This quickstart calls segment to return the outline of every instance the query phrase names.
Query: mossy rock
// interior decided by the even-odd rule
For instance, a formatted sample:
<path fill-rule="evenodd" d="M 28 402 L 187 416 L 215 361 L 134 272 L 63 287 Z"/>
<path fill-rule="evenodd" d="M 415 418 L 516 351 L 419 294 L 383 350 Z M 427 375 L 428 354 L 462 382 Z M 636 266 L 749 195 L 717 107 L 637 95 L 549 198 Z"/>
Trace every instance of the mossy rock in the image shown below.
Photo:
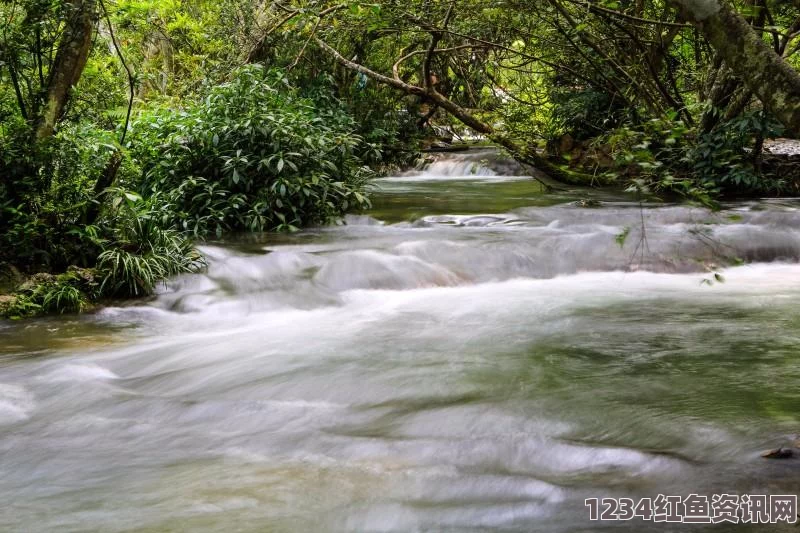
<path fill-rule="evenodd" d="M 57 275 L 43 272 L 34 274 L 16 286 L 15 290 L 4 299 L 0 308 L 0 317 L 16 319 L 48 314 L 53 314 L 82 312 L 93 308 L 93 303 L 99 296 L 99 276 L 95 270 L 71 266 L 67 271 Z"/>
<path fill-rule="evenodd" d="M 77 280 L 84 284 L 91 285 L 99 283 L 97 270 L 93 268 L 82 268 L 73 265 L 68 268 L 66 273 L 59 276 L 59 281 L 67 281 L 66 277 L 72 280 Z"/>
<path fill-rule="evenodd" d="M 56 276 L 52 274 L 42 272 L 34 274 L 27 279 L 16 288 L 16 292 L 32 292 L 36 290 L 36 288 L 42 285 L 52 284 L 56 282 Z"/>
<path fill-rule="evenodd" d="M 10 313 L 9 312 L 13 310 L 17 301 L 17 297 L 13 295 L 9 295 L 0 295 L 0 318 L 8 318 Z"/>
<path fill-rule="evenodd" d="M 0 294 L 8 294 L 12 292 L 24 281 L 24 277 L 16 267 L 7 263 L 0 263 Z"/>

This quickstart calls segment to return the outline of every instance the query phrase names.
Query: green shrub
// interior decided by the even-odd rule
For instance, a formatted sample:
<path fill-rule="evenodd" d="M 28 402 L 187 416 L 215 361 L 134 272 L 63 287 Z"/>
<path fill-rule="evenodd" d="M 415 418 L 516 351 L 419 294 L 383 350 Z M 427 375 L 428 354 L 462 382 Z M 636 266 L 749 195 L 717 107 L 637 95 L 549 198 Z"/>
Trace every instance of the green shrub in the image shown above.
<path fill-rule="evenodd" d="M 38 146 L 35 152 L 27 148 L 28 139 L 24 137 L 24 131 L 6 131 L 7 135 L 0 134 L 0 148 L 7 146 L 9 151 L 0 162 L 0 172 L 20 176 L 18 180 L 8 180 L 6 187 L 0 189 L 0 260 L 12 261 L 33 271 L 41 269 L 61 271 L 70 265 L 92 266 L 99 251 L 97 244 L 87 232 L 83 218 L 87 207 L 93 200 L 94 183 L 102 173 L 114 147 L 114 140 L 110 133 L 91 126 L 67 124 L 52 138 Z"/>
<path fill-rule="evenodd" d="M 139 296 L 151 294 L 158 283 L 178 274 L 199 271 L 204 265 L 203 257 L 193 248 L 191 241 L 174 228 L 164 227 L 164 222 L 170 218 L 166 213 L 171 208 L 157 195 L 145 200 L 136 194 L 118 189 L 108 191 L 112 195 L 111 210 L 105 219 L 111 229 L 112 237 L 98 257 L 97 268 L 102 278 L 99 291 L 106 296 Z"/>
<path fill-rule="evenodd" d="M 121 149 L 110 131 L 66 120 L 54 137 L 32 149 L 28 144 L 30 129 L 24 121 L 7 120 L 0 127 L 0 171 L 12 177 L 0 186 L 0 258 L 31 270 L 64 271 L 71 265 L 96 268 L 97 282 L 89 288 L 68 272 L 23 286 L 3 301 L 6 316 L 29 316 L 41 313 L 80 311 L 99 296 L 139 296 L 153 293 L 158 283 L 177 274 L 197 271 L 205 265 L 188 238 L 234 230 L 291 230 L 306 225 L 327 223 L 349 210 L 369 205 L 364 189 L 372 173 L 363 163 L 378 160 L 377 142 L 367 143 L 357 133 L 354 121 L 337 99 L 316 94 L 315 99 L 302 96 L 278 75 L 254 66 L 239 71 L 230 83 L 213 88 L 205 99 L 190 105 L 181 113 L 156 109 L 137 123 L 117 178 L 120 186 L 95 199 L 95 186 L 113 153 Z M 96 201 L 103 202 L 99 220 L 87 225 L 87 215 Z M 7 95 L 0 95 L 0 113 L 6 114 Z M 377 127 L 370 129 L 377 138 L 384 134 Z"/>
<path fill-rule="evenodd" d="M 636 126 L 622 126 L 600 137 L 594 141 L 609 148 L 615 159 L 617 173 L 624 173 L 633 180 L 631 189 L 641 192 L 662 191 L 676 193 L 712 206 L 716 206 L 715 198 L 728 194 L 777 192 L 784 186 L 782 179 L 762 172 L 758 164 L 760 154 L 757 140 L 780 135 L 781 129 L 777 123 L 760 111 L 755 111 L 720 124 L 709 133 L 698 134 L 696 129 L 687 127 L 674 113 L 664 118 L 653 119 Z"/>
<path fill-rule="evenodd" d="M 695 144 L 687 151 L 683 160 L 702 185 L 715 193 L 736 192 L 773 192 L 781 189 L 783 185 L 779 177 L 763 175 L 757 165 L 757 159 L 760 155 L 754 141 L 759 136 L 763 139 L 780 135 L 783 129 L 777 122 L 762 111 L 757 111 L 744 114 L 719 125 L 710 132 L 700 136 Z"/>
<path fill-rule="evenodd" d="M 625 117 L 627 110 L 621 101 L 616 101 L 607 93 L 590 88 L 576 90 L 559 88 L 551 91 L 552 109 L 552 120 L 561 126 L 562 133 L 570 134 L 575 140 L 583 140 L 595 137 L 618 126 Z"/>
<path fill-rule="evenodd" d="M 99 294 L 99 286 L 93 270 L 73 267 L 64 273 L 57 275 L 43 273 L 35 274 L 21 285 L 7 303 L 2 310 L 2 314 L 12 319 L 23 318 L 48 313 L 83 312 Z"/>
<path fill-rule="evenodd" d="M 131 184 L 145 199 L 156 194 L 171 206 L 165 213 L 171 219 L 164 224 L 201 236 L 233 230 L 293 230 L 302 226 L 326 223 L 350 210 L 369 206 L 364 187 L 372 173 L 356 154 L 364 145 L 362 138 L 354 134 L 355 125 L 347 114 L 333 106 L 319 108 L 312 100 L 302 97 L 279 75 L 255 65 L 239 70 L 230 83 L 213 88 L 204 100 L 179 112 L 154 112 L 135 123 L 134 155 L 143 163 L 144 175 L 140 182 Z"/>

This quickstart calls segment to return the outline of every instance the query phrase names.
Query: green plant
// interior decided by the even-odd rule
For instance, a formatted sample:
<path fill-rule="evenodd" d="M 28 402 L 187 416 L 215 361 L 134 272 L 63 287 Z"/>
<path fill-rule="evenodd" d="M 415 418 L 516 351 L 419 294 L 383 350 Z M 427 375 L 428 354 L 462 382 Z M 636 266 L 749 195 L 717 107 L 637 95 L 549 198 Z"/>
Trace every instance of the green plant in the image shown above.
<path fill-rule="evenodd" d="M 577 89 L 554 88 L 550 95 L 553 105 L 551 114 L 554 122 L 560 125 L 561 132 L 568 134 L 577 140 L 583 140 L 592 138 L 619 125 L 625 116 L 626 108 L 622 102 L 617 100 L 605 92 L 591 88 Z"/>
<path fill-rule="evenodd" d="M 17 295 L 9 304 L 4 307 L 2 316 L 4 316 L 14 320 L 31 317 L 41 313 L 42 311 L 42 306 L 32 301 L 29 297 L 22 295 Z"/>
<path fill-rule="evenodd" d="M 88 303 L 83 293 L 77 288 L 69 284 L 57 284 L 51 289 L 45 292 L 41 299 L 42 303 L 41 305 L 44 310 L 48 312 L 57 312 L 62 313 L 66 311 L 75 312 L 82 312 Z"/>
<path fill-rule="evenodd" d="M 596 139 L 593 143 L 606 145 L 614 157 L 616 167 L 613 172 L 627 176 L 631 184 L 629 190 L 641 193 L 661 192 L 676 193 L 715 208 L 717 198 L 726 194 L 742 193 L 779 192 L 784 185 L 782 178 L 763 172 L 760 167 L 761 147 L 762 139 L 780 135 L 781 127 L 761 111 L 755 111 L 722 123 L 708 133 L 698 134 L 695 128 L 690 128 L 673 112 L 662 118 L 652 119 L 636 126 L 630 125 L 621 126 Z"/>
<path fill-rule="evenodd" d="M 98 286 L 94 276 L 94 271 L 74 267 L 61 274 L 55 275 L 44 273 L 35 274 L 21 285 L 13 296 L 13 300 L 3 309 L 3 314 L 11 318 L 23 318 L 45 313 L 83 312 L 98 295 Z"/>
<path fill-rule="evenodd" d="M 351 118 L 335 105 L 315 106 L 313 101 L 298 94 L 280 74 L 255 66 L 239 70 L 230 83 L 214 88 L 202 102 L 189 106 L 180 114 L 155 112 L 141 119 L 135 126 L 135 154 L 142 162 L 145 172 L 141 182 L 131 184 L 144 198 L 157 194 L 169 203 L 167 227 L 175 227 L 202 236 L 234 230 L 294 230 L 303 226 L 326 223 L 350 209 L 359 209 L 370 205 L 364 188 L 372 174 L 356 153 L 363 148 L 363 139 L 354 133 L 355 126 Z"/>
<path fill-rule="evenodd" d="M 146 200 L 136 194 L 116 188 L 108 192 L 113 196 L 111 213 L 106 218 L 112 229 L 112 237 L 98 257 L 97 268 L 103 278 L 98 291 L 107 296 L 139 296 L 151 294 L 158 283 L 178 274 L 199 271 L 205 264 L 203 258 L 193 247 L 190 241 L 178 230 L 163 226 L 164 219 L 163 210 L 168 208 L 157 195 Z"/>
<path fill-rule="evenodd" d="M 614 239 L 616 243 L 621 247 L 619 248 L 623 248 L 631 231 L 631 227 L 625 227 L 620 234 L 615 235 Z"/>
<path fill-rule="evenodd" d="M 728 191 L 749 192 L 761 192 L 780 190 L 782 183 L 778 177 L 761 174 L 758 163 L 761 149 L 758 140 L 767 137 L 774 137 L 782 134 L 782 127 L 761 110 L 744 114 L 719 125 L 710 132 L 700 136 L 696 144 L 687 151 L 683 160 L 704 187 L 717 193 L 723 193 Z"/>
<path fill-rule="evenodd" d="M 8 180 L 0 191 L 0 259 L 11 260 L 32 270 L 64 270 L 68 265 L 91 266 L 99 251 L 99 230 L 86 226 L 84 218 L 87 208 L 94 200 L 94 184 L 101 174 L 115 146 L 110 133 L 86 124 L 66 125 L 58 134 L 39 146 L 35 152 L 27 154 L 28 159 L 13 160 L 22 140 L 4 137 L 0 133 L 0 147 L 6 142 L 12 149 L 9 158 L 0 150 L 0 173 L 25 176 L 16 181 Z"/>

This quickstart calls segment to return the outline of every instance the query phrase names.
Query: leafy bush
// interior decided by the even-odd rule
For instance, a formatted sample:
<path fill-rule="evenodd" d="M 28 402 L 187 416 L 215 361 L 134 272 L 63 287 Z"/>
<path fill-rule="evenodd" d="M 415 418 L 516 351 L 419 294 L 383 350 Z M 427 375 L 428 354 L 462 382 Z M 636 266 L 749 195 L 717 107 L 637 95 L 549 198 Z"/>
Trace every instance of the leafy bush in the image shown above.
<path fill-rule="evenodd" d="M 11 260 L 34 271 L 38 269 L 64 269 L 69 265 L 92 266 L 99 250 L 95 243 L 85 232 L 83 216 L 89 203 L 93 201 L 93 188 L 114 149 L 114 140 L 110 133 L 97 128 L 78 124 L 66 126 L 52 138 L 36 147 L 35 152 L 25 148 L 29 144 L 28 130 L 0 132 L 0 147 L 9 146 L 7 159 L 4 154 L 0 163 L 0 172 L 20 177 L 9 181 L 0 191 L 0 259 Z"/>
<path fill-rule="evenodd" d="M 778 177 L 762 172 L 759 163 L 761 146 L 759 140 L 780 135 L 782 130 L 777 123 L 760 111 L 744 114 L 727 122 L 722 123 L 708 133 L 700 134 L 687 126 L 673 114 L 664 118 L 650 120 L 635 127 L 625 126 L 613 130 L 595 141 L 608 147 L 614 156 L 617 173 L 624 173 L 633 180 L 631 189 L 641 192 L 662 191 L 677 193 L 709 205 L 716 205 L 714 198 L 727 194 L 744 192 L 757 193 L 781 191 L 784 182 Z"/>
<path fill-rule="evenodd" d="M 756 111 L 742 115 L 719 125 L 710 132 L 700 136 L 696 144 L 687 151 L 684 161 L 698 178 L 701 184 L 714 192 L 740 191 L 764 192 L 771 190 L 779 190 L 782 186 L 781 182 L 776 176 L 763 176 L 759 170 L 758 162 L 760 148 L 754 140 L 778 136 L 782 133 L 782 127 L 762 111 Z"/>
<path fill-rule="evenodd" d="M 155 109 L 136 123 L 129 153 L 124 151 L 117 186 L 96 200 L 95 187 L 111 156 L 120 150 L 111 131 L 77 122 L 65 122 L 54 137 L 30 150 L 30 125 L 5 114 L 7 95 L 0 95 L 0 112 L 12 118 L 0 125 L 0 172 L 13 177 L 0 186 L 0 257 L 34 272 L 41 270 L 64 272 L 70 264 L 92 268 L 97 280 L 90 288 L 67 273 L 40 279 L 16 290 L 13 296 L 3 298 L 4 315 L 23 316 L 49 312 L 78 311 L 100 296 L 138 296 L 152 293 L 159 282 L 171 276 L 200 269 L 205 265 L 188 238 L 234 230 L 293 230 L 301 226 L 326 223 L 349 210 L 369 206 L 364 187 L 372 173 L 363 163 L 379 159 L 377 147 L 383 132 L 376 126 L 370 130 L 376 137 L 371 144 L 355 133 L 357 125 L 338 100 L 318 94 L 312 99 L 291 88 L 282 77 L 256 66 L 240 70 L 230 83 L 212 89 L 206 98 L 177 113 Z M 102 203 L 99 220 L 89 215 L 98 201 Z"/>
<path fill-rule="evenodd" d="M 371 172 L 356 154 L 364 145 L 362 138 L 354 134 L 355 125 L 348 115 L 336 107 L 319 107 L 290 87 L 280 75 L 257 66 L 251 66 L 238 71 L 230 83 L 213 88 L 205 99 L 179 113 L 154 112 L 135 123 L 134 153 L 142 163 L 145 175 L 140 182 L 131 184 L 144 198 L 157 194 L 170 204 L 164 226 L 173 226 L 200 236 L 234 230 L 293 230 L 302 226 L 325 223 L 351 209 L 363 208 L 369 205 L 364 189 Z"/>
<path fill-rule="evenodd" d="M 93 270 L 73 267 L 64 273 L 57 275 L 42 273 L 34 275 L 19 288 L 10 302 L 2 309 L 2 313 L 10 318 L 23 318 L 45 313 L 81 312 L 89 306 L 89 302 L 99 296 L 99 287 Z"/>
<path fill-rule="evenodd" d="M 169 209 L 157 195 L 145 200 L 136 194 L 118 189 L 114 189 L 108 192 L 113 195 L 112 213 L 107 219 L 113 236 L 97 259 L 97 268 L 102 277 L 100 292 L 107 296 L 139 296 L 151 294 L 159 282 L 178 274 L 198 271 L 205 265 L 203 258 L 193 247 L 190 241 L 176 229 L 163 227 L 164 211 Z"/>
<path fill-rule="evenodd" d="M 104 213 L 100 226 L 88 226 L 65 233 L 62 237 L 69 246 L 80 247 L 82 242 L 89 241 L 95 257 L 91 262 L 96 267 L 88 269 L 71 266 L 64 273 L 56 275 L 44 273 L 35 274 L 21 285 L 12 289 L 12 295 L 3 297 L 0 303 L 0 317 L 21 318 L 47 313 L 82 312 L 101 296 L 141 296 L 153 293 L 157 283 L 177 274 L 196 271 L 204 267 L 204 261 L 183 233 L 171 228 L 163 228 L 163 209 L 170 207 L 160 202 L 160 198 L 154 197 L 147 201 L 135 194 L 114 188 L 109 193 L 108 208 Z"/>
<path fill-rule="evenodd" d="M 626 111 L 622 102 L 614 100 L 612 96 L 604 92 L 589 88 L 581 90 L 563 89 L 555 89 L 551 91 L 552 109 L 552 118 L 554 122 L 560 125 L 562 132 L 570 135 L 577 140 L 583 140 L 595 137 L 618 126 L 625 116 Z"/>

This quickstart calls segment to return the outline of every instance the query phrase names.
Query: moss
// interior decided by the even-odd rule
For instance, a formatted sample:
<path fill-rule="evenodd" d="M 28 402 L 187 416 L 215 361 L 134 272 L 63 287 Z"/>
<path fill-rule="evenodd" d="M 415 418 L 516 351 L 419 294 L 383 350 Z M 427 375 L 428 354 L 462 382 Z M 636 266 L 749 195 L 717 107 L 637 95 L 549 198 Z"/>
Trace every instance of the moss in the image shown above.
<path fill-rule="evenodd" d="M 52 274 L 42 272 L 34 274 L 28 278 L 15 289 L 15 292 L 22 293 L 34 292 L 41 286 L 47 285 L 55 282 L 56 276 Z"/>
<path fill-rule="evenodd" d="M 85 269 L 77 267 L 71 267 L 65 272 L 60 274 L 44 273 L 36 273 L 19 283 L 12 293 L 0 296 L 0 318 L 19 319 L 48 314 L 60 314 L 66 312 L 75 312 L 80 313 L 92 308 L 100 294 L 96 273 L 93 269 Z"/>
<path fill-rule="evenodd" d="M 4 318 L 8 316 L 9 310 L 15 306 L 18 297 L 11 295 L 0 295 L 0 318 Z"/>
<path fill-rule="evenodd" d="M 43 314 L 42 307 L 34 302 L 26 295 L 20 293 L 13 295 L 8 295 L 4 296 L 4 301 L 0 308 L 0 318 L 11 319 L 16 319 L 27 318 Z"/>

